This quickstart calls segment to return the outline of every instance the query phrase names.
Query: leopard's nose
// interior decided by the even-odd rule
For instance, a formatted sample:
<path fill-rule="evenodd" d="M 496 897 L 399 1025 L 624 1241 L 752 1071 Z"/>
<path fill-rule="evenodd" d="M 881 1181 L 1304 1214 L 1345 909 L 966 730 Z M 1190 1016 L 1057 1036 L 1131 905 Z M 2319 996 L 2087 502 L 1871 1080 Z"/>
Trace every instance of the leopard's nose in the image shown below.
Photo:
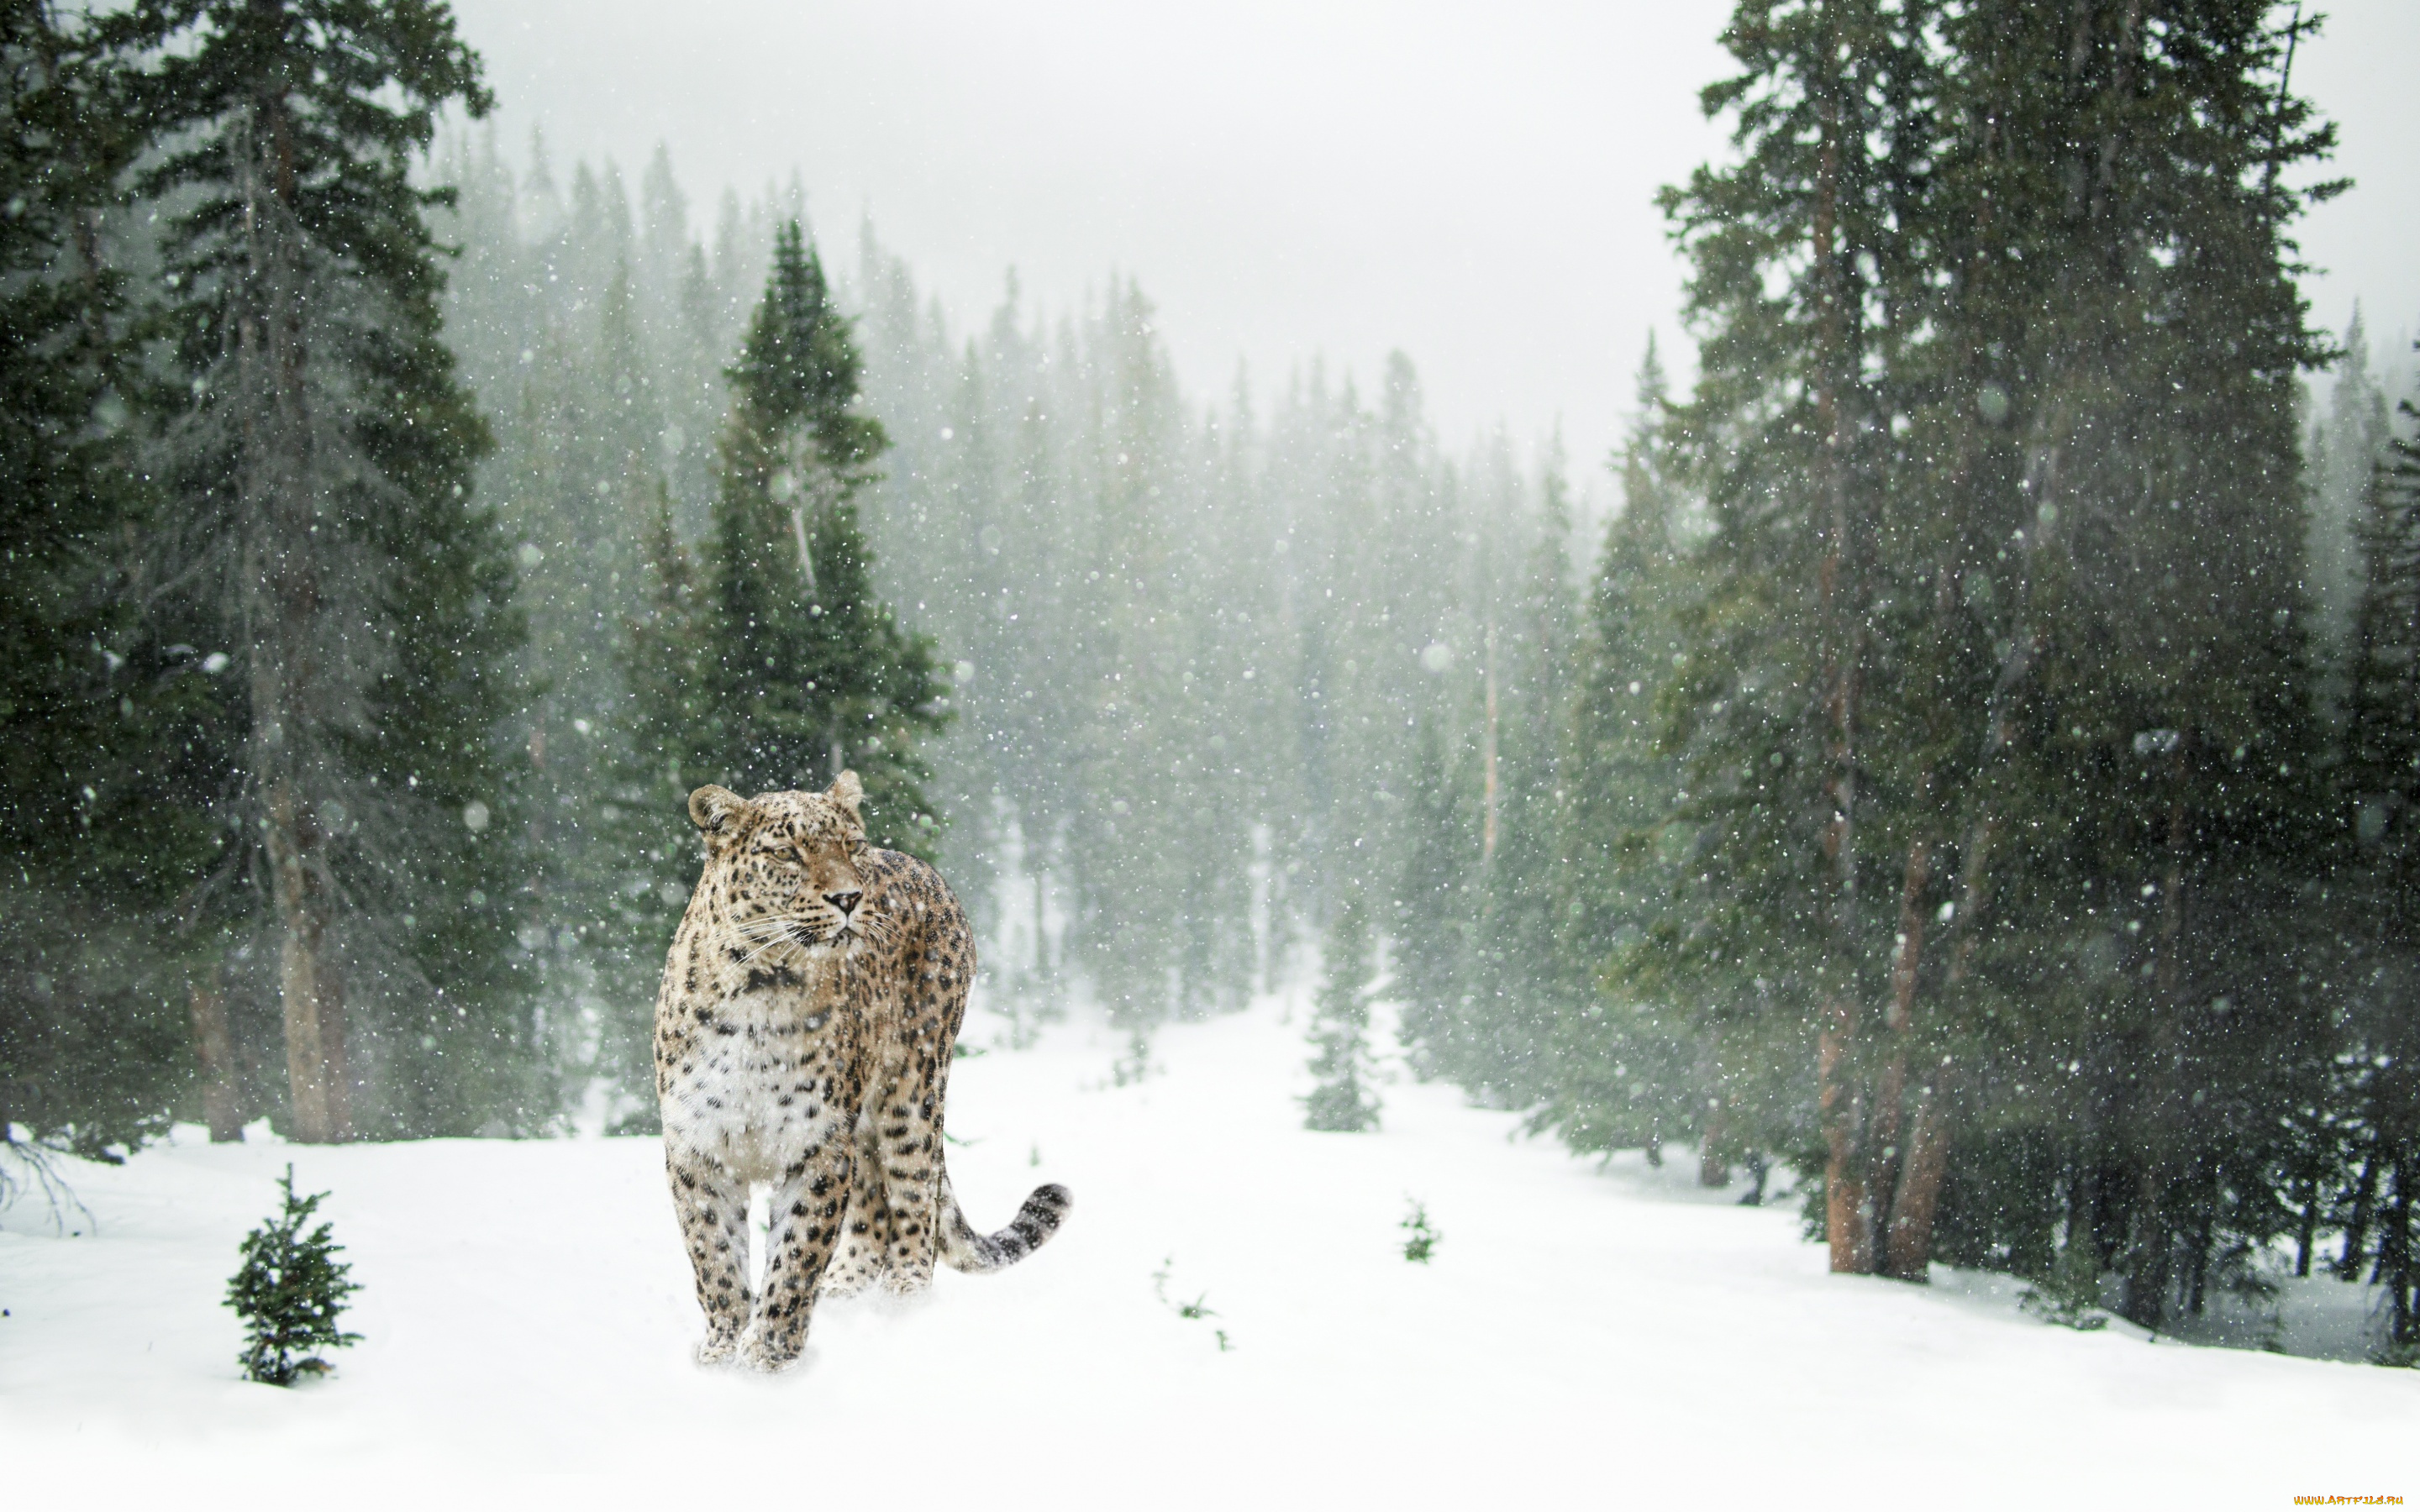
<path fill-rule="evenodd" d="M 862 895 L 858 889 L 825 894 L 826 901 L 845 916 L 850 915 L 861 900 Z"/>

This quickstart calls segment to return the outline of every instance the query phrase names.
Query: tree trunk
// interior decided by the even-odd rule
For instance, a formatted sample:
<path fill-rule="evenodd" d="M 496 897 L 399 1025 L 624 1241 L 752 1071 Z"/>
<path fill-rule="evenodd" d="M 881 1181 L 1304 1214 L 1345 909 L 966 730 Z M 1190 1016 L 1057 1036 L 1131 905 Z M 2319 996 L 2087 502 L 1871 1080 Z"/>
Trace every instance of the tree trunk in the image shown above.
<path fill-rule="evenodd" d="M 1891 996 L 1887 1022 L 1894 1044 L 1878 1102 L 1876 1193 L 1889 1201 L 1883 1224 L 1881 1266 L 1883 1273 L 1902 1279 L 1928 1279 L 1932 1222 L 1947 1157 L 1943 1108 L 1929 1069 L 1918 1072 L 1917 1105 L 1914 1119 L 1905 1117 L 1912 1060 L 1916 1058 L 1913 1012 L 1922 969 L 1926 922 L 1924 904 L 1931 878 L 1932 856 L 1930 842 L 1918 838 L 1910 842 L 1903 878 L 1900 916 L 1891 978 Z M 1919 788 L 1930 791 L 1929 775 Z"/>
<path fill-rule="evenodd" d="M 1699 1177 L 1700 1187 L 1718 1189 L 1728 1186 L 1730 1177 L 1729 1163 L 1723 1149 L 1727 1122 L 1727 1108 L 1718 1101 L 1709 1106 L 1702 1135 Z"/>
<path fill-rule="evenodd" d="M 1496 629 L 1491 618 L 1484 634 L 1484 713 L 1482 733 L 1482 865 L 1490 864 L 1498 841 L 1498 756 L 1497 738 L 1498 708 L 1496 660 Z"/>
<path fill-rule="evenodd" d="M 2162 917 L 2154 966 L 2157 994 L 2147 1098 L 2138 1115 L 2143 1152 L 2136 1185 L 2133 1248 L 2128 1268 L 2123 1311 L 2128 1319 L 2149 1329 L 2163 1321 L 2173 1273 L 2175 1229 L 2169 1210 L 2174 1173 L 2171 1152 L 2183 1109 L 2177 1066 L 2182 1002 L 2181 937 L 2185 920 L 2183 891 L 2189 831 L 2185 790 L 2187 737 L 2179 731 L 2171 755 L 2172 796 L 2168 818 L 2167 855 L 2162 881 Z"/>
<path fill-rule="evenodd" d="M 280 979 L 295 1139 L 305 1143 L 339 1143 L 350 1136 L 349 1092 L 344 1035 L 342 986 L 329 949 L 329 896 L 317 855 L 318 828 L 287 783 L 272 800 L 269 841 L 275 903 L 282 926 Z"/>
<path fill-rule="evenodd" d="M 213 962 L 207 978 L 195 980 L 188 990 L 196 1059 L 199 1069 L 205 1118 L 212 1143 L 240 1142 L 242 1135 L 242 1121 L 231 1040 L 225 1013 L 219 966 Z"/>
<path fill-rule="evenodd" d="M 2307 1176 L 2301 1184 L 2300 1217 L 2297 1233 L 2296 1263 L 2295 1273 L 2298 1278 L 2309 1276 L 2318 1220 L 2317 1179 Z"/>
<path fill-rule="evenodd" d="M 2420 1322 L 2414 1317 L 2415 1288 L 2420 1288 L 2420 1273 L 2416 1273 L 2412 1250 L 2414 1166 L 2412 1148 L 2407 1143 L 2398 1150 L 2395 1167 L 2394 1196 L 2381 1236 L 2379 1261 L 2374 1278 L 2385 1283 L 2390 1296 L 2390 1338 L 2394 1344 L 2405 1346 L 2420 1343 Z"/>
<path fill-rule="evenodd" d="M 1842 134 L 1837 80 L 1819 80 L 1821 132 L 1811 230 L 1817 342 L 1814 399 L 1823 438 L 1817 530 L 1825 546 L 1816 571 L 1823 654 L 1826 820 L 1823 843 L 1832 884 L 1832 965 L 1841 976 L 1831 985 L 1826 1027 L 1819 1041 L 1819 1105 L 1826 1140 L 1826 1229 L 1833 1272 L 1867 1274 L 1872 1268 L 1872 1217 L 1866 1178 L 1865 1097 L 1844 1079 L 1853 1070 L 1855 987 L 1852 971 L 1857 927 L 1857 872 L 1855 844 L 1857 687 L 1858 651 L 1846 475 L 1849 418 L 1841 393 L 1849 363 L 1844 348 L 1842 268 L 1838 243 L 1838 179 Z M 1826 63 L 1837 57 L 1837 38 L 1825 43 Z"/>
<path fill-rule="evenodd" d="M 1946 1066 L 1934 1075 L 1934 1085 L 1919 1088 L 1917 1105 L 1909 1125 L 1906 1150 L 1900 1165 L 1900 1183 L 1893 1201 L 1886 1247 L 1885 1273 L 1901 1280 L 1928 1281 L 1933 1228 L 1949 1149 Z"/>
<path fill-rule="evenodd" d="M 2374 1143 L 2355 1185 L 2353 1207 L 2344 1232 L 2343 1249 L 2335 1267 L 2338 1278 L 2348 1281 L 2358 1280 L 2367 1243 L 2367 1233 L 2379 1181 L 2381 1152 Z"/>
<path fill-rule="evenodd" d="M 1845 1081 L 1842 1063 L 1848 1051 L 1848 1013 L 1837 1000 L 1831 1011 L 1832 1024 L 1819 1037 L 1819 1110 L 1825 1140 L 1825 1223 L 1830 1270 L 1837 1273 L 1865 1273 L 1870 1270 L 1870 1227 L 1860 1155 L 1858 1098 Z"/>
<path fill-rule="evenodd" d="M 307 390 L 302 234 L 293 220 L 298 190 L 288 104 L 281 96 L 256 104 L 249 136 L 240 144 L 247 262 L 236 324 L 240 501 L 244 518 L 241 621 L 252 634 L 251 783 L 259 799 L 280 943 L 280 981 L 295 1138 L 312 1143 L 342 1141 L 350 1132 L 341 994 L 329 932 L 334 911 L 318 807 L 327 775 L 322 731 L 348 712 L 352 694 L 337 682 L 345 627 L 333 624 L 339 532 L 322 530 L 324 492 Z"/>
<path fill-rule="evenodd" d="M 2189 1310 L 2191 1316 L 2198 1318 L 2204 1315 L 2206 1288 L 2213 1240 L 2214 1216 L 2206 1199 L 2194 1244 Z"/>
<path fill-rule="evenodd" d="M 1878 1238 L 1886 1240 L 1897 1235 L 1896 1209 L 1905 1165 L 1903 1138 L 1914 1005 L 1924 944 L 1923 899 L 1931 878 L 1931 856 L 1930 844 L 1920 839 L 1911 841 L 1904 869 L 1900 923 L 1892 962 L 1889 1000 L 1885 1022 L 1891 1048 L 1875 1094 L 1869 1188 L 1877 1210 L 1873 1217 Z M 1885 1256 L 1882 1269 L 1897 1274 Z"/>
<path fill-rule="evenodd" d="M 1038 860 L 1036 844 L 1029 840 L 1026 846 L 1026 865 L 1033 888 L 1032 924 L 1034 939 L 1033 963 L 1034 979 L 1037 984 L 1047 981 L 1049 975 L 1048 945 L 1046 930 L 1046 907 L 1045 878 Z"/>

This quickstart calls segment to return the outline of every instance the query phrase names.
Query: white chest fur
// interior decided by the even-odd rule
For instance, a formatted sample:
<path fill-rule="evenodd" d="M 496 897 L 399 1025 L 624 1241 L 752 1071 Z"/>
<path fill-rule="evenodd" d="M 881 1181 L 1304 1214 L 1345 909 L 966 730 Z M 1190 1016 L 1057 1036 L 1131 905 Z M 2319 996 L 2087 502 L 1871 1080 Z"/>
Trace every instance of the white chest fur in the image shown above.
<path fill-rule="evenodd" d="M 777 1181 L 810 1149 L 837 1136 L 844 1114 L 834 1106 L 841 1061 L 829 971 L 835 964 L 829 956 L 811 964 L 808 984 L 736 996 L 714 1003 L 691 1018 L 660 1109 L 667 1139 L 715 1161 L 741 1181 Z"/>

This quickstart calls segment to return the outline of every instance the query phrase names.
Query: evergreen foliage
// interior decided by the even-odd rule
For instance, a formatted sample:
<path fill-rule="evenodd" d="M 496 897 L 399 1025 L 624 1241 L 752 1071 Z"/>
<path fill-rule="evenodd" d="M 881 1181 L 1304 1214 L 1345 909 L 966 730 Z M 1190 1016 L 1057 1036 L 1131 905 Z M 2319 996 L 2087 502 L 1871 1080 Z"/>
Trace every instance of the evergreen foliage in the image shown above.
<path fill-rule="evenodd" d="M 2047 1322 L 2080 1332 L 2095 1332 L 2106 1326 L 2108 1316 L 2100 1306 L 2103 1272 L 2101 1256 L 2096 1246 L 2088 1241 L 2061 1244 L 2050 1271 L 2021 1296 L 2021 1305 Z"/>
<path fill-rule="evenodd" d="M 158 501 L 137 477 L 138 420 L 147 398 L 126 275 L 114 263 L 123 175 L 142 139 L 127 128 L 125 59 L 86 31 L 62 25 L 47 4 L 18 0 L 0 6 L 0 735 L 10 758 L 0 765 L 0 828 L 11 864 L 0 871 L 0 1146 L 23 1140 L 103 1160 L 158 1132 L 187 1081 L 181 995 L 188 943 L 149 925 L 173 905 L 187 872 L 209 857 L 215 841 L 194 800 L 210 777 L 208 760 L 183 759 L 212 702 L 202 656 L 136 612 L 159 577 L 129 545 L 158 524 Z"/>
<path fill-rule="evenodd" d="M 702 628 L 706 722 L 690 748 L 692 770 L 725 774 L 739 792 L 820 786 L 852 766 L 865 782 L 868 837 L 879 846 L 929 855 L 936 819 L 921 789 L 931 775 L 915 744 L 945 725 L 944 694 L 930 640 L 904 631 L 873 586 L 871 556 L 855 503 L 888 440 L 879 423 L 857 411 L 862 370 L 848 320 L 834 305 L 819 258 L 794 220 L 777 231 L 768 283 L 732 375 L 734 401 L 714 520 L 706 622 Z"/>
<path fill-rule="evenodd" d="M 291 1164 L 280 1180 L 281 1211 L 246 1236 L 240 1247 L 242 1262 L 229 1285 L 225 1301 L 246 1323 L 246 1346 L 239 1360 L 246 1381 L 289 1387 L 299 1376 L 323 1374 L 333 1368 L 314 1351 L 359 1343 L 361 1335 L 340 1330 L 337 1323 L 350 1295 L 362 1288 L 349 1279 L 350 1264 L 334 1258 L 344 1248 L 331 1240 L 332 1226 L 325 1220 L 304 1232 L 327 1194 L 296 1195 Z"/>
<path fill-rule="evenodd" d="M 1551 952 L 1569 984 L 1548 1031 L 1554 1074 L 1533 1121 L 1556 1128 L 1574 1149 L 1591 1152 L 1638 1147 L 1657 1156 L 1666 1138 L 1695 1130 L 1701 1087 L 1696 1037 L 1686 1013 L 1687 986 L 1629 978 L 1613 993 L 1600 983 L 1618 952 L 1636 949 L 1673 881 L 1666 822 L 1682 774 L 1661 743 L 1656 709 L 1671 678 L 1680 632 L 1674 617 L 1689 597 L 1681 558 L 1683 498 L 1667 377 L 1651 337 L 1637 377 L 1637 413 L 1613 465 L 1623 500 L 1597 561 L 1569 709 L 1564 782 L 1570 792 L 1553 884 L 1560 915 Z"/>
<path fill-rule="evenodd" d="M 1326 978 L 1316 995 L 1310 1039 L 1317 1052 L 1309 1067 L 1319 1083 L 1305 1099 L 1305 1127 L 1313 1131 L 1357 1133 L 1376 1128 L 1380 1104 L 1373 1088 L 1376 1067 L 1368 1041 L 1370 1009 L 1375 995 L 1373 981 L 1376 969 L 1374 944 L 1363 903 L 1357 894 L 1347 894 L 1326 938 Z"/>
<path fill-rule="evenodd" d="M 1406 1215 L 1399 1226 L 1406 1234 L 1403 1249 L 1404 1258 L 1408 1262 L 1425 1264 L 1431 1261 L 1435 1247 L 1444 1236 L 1430 1225 L 1424 1203 L 1413 1198 Z"/>
<path fill-rule="evenodd" d="M 646 1008 L 664 947 L 694 880 L 695 840 L 684 815 L 688 790 L 710 779 L 748 792 L 820 787 L 849 767 L 866 783 L 868 837 L 876 844 L 930 857 L 940 841 L 940 823 L 923 791 L 933 773 L 921 747 L 947 727 L 951 711 L 931 640 L 904 628 L 874 582 L 875 560 L 858 509 L 888 441 L 881 424 L 862 412 L 862 368 L 850 318 L 838 310 L 817 253 L 794 219 L 773 231 L 769 273 L 729 378 L 731 393 L 709 536 L 695 552 L 681 538 L 670 488 L 660 482 L 644 524 L 619 664 L 623 745 L 606 823 L 621 850 L 605 889 L 611 919 L 605 980 L 618 1004 L 602 1017 L 598 1064 L 627 1090 L 634 1129 L 649 1119 Z"/>
<path fill-rule="evenodd" d="M 333 0 L 149 0 L 101 22 L 103 37 L 147 60 L 130 88 L 132 116 L 158 147 L 135 182 L 163 208 L 162 310 L 176 402 L 162 421 L 161 474 L 178 526 L 159 546 L 181 589 L 154 612 L 226 649 L 227 771 L 209 808 L 226 843 L 193 885 L 191 909 L 231 936 L 225 965 L 236 989 L 281 1007 L 287 1095 L 271 1112 L 302 1139 L 545 1127 L 558 1104 L 545 1033 L 519 974 L 515 933 L 525 870 L 521 773 L 496 744 L 504 719 L 524 696 L 507 661 L 523 632 L 503 541 L 469 489 L 489 437 L 439 332 L 442 278 L 426 213 L 450 197 L 409 179 L 443 108 L 487 109 L 476 59 L 457 38 L 446 8 L 420 0 L 370 8 Z"/>
<path fill-rule="evenodd" d="M 1407 1063 L 1596 1153 L 1697 1141 L 1706 1181 L 1790 1161 L 1839 1269 L 1920 1278 L 1934 1260 L 2011 1271 L 2074 1315 L 2105 1275 L 2136 1322 L 2181 1327 L 2269 1249 L 2381 1291 L 2384 1354 L 2413 1349 L 2413 1045 L 2420 461 L 2351 331 L 2315 424 L 2297 420 L 2297 375 L 2332 355 L 2304 321 L 2288 235 L 2333 139 L 2287 75 L 2300 22 L 2262 5 L 1744 0 L 1724 35 L 1737 69 L 1704 94 L 1736 149 L 1664 196 L 1687 264 L 1698 378 L 1676 396 L 1650 343 L 1611 520 L 1586 519 L 1558 445 L 1440 444 L 1407 357 L 1358 381 L 1316 364 L 1205 403 L 1178 387 L 1151 302 L 1131 278 L 1048 312 L 1017 290 L 962 325 L 861 225 L 852 270 L 826 269 L 795 187 L 717 206 L 702 239 L 669 162 L 505 166 L 490 131 L 464 131 L 413 187 L 440 108 L 485 106 L 476 63 L 433 0 L 144 0 L 70 25 L 32 0 L 0 0 L 0 817 L 13 847 L 0 958 L 0 1131 L 102 1155 L 195 1108 L 225 1136 L 264 1111 L 299 1134 L 548 1132 L 594 1076 L 621 1129 L 652 1123 L 646 1004 L 695 866 L 688 788 L 819 786 L 843 763 L 865 775 L 877 841 L 938 857 L 970 908 L 1016 1033 L 1089 999 L 1143 1074 L 1158 1025 L 1235 1007 L 1326 939 L 1314 1125 L 1369 1123 L 1367 1001 L 1382 952 Z"/>
<path fill-rule="evenodd" d="M 1704 97 L 1737 121 L 1738 164 L 1702 170 L 1665 198 L 1695 270 L 1689 300 L 1706 332 L 1698 393 L 1680 418 L 1707 526 L 1668 606 L 1680 635 L 1657 722 L 1681 772 L 1669 822 L 1689 862 L 1615 975 L 1617 992 L 1690 999 L 1702 1106 L 1725 1115 L 1721 1138 L 1780 1149 L 1823 1171 L 1819 1214 L 1837 1269 L 1920 1276 L 1932 1254 L 2039 1272 L 2061 1225 L 2118 1269 L 2136 1321 L 2199 1311 L 2206 1279 L 2235 1236 L 2258 1243 L 2278 1228 L 2268 1185 L 2301 1110 L 2322 1100 L 2329 1021 L 2285 964 L 2320 964 L 2277 921 L 2308 887 L 2324 821 L 2313 779 L 2321 746 L 2301 637 L 2293 374 L 2325 349 L 2303 325 L 2283 231 L 2300 205 L 2335 189 L 2285 190 L 2278 170 L 2325 154 L 2332 138 L 2280 78 L 2290 39 L 2256 4 L 2173 13 L 2153 29 L 2117 10 L 1842 4 L 1741 7 L 1726 38 L 1743 69 Z"/>
<path fill-rule="evenodd" d="M 2297 1163 L 2304 1270 L 2325 1188 L 2336 1186 L 2344 1237 L 2335 1270 L 2344 1280 L 2366 1280 L 2385 1290 L 2384 1357 L 2409 1361 L 2420 1344 L 2420 1039 L 2412 1010 L 2420 971 L 2411 942 L 2420 936 L 2420 440 L 2390 434 L 2374 467 L 2359 536 L 2363 571 L 2350 638 L 2344 758 L 2335 773 L 2350 843 L 2334 883 L 2349 903 L 2334 975 L 2350 984 L 2325 1104 L 2334 1117 L 2319 1121 L 2304 1160 Z M 2409 401 L 2401 409 L 2406 422 L 2420 422 Z"/>

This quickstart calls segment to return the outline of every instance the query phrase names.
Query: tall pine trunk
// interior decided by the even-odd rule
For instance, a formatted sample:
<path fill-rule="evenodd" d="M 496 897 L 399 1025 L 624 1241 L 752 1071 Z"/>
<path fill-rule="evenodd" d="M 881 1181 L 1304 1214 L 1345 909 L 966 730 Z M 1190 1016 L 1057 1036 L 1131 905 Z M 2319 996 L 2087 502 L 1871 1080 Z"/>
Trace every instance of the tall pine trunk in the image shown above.
<path fill-rule="evenodd" d="M 2182 943 L 2185 921 L 2185 865 L 2190 835 L 2185 792 L 2187 736 L 2179 731 L 2171 754 L 2172 794 L 2167 821 L 2166 856 L 2161 881 L 2161 919 L 2154 964 L 2156 995 L 2145 1103 L 2138 1115 L 2143 1142 L 2137 1172 L 2133 1242 L 2127 1269 L 2122 1310 L 2131 1322 L 2154 1328 L 2164 1320 L 2172 1280 L 2177 1229 L 2170 1190 L 2178 1174 L 2174 1152 L 2183 1110 L 2178 1062 L 2183 1005 Z"/>
<path fill-rule="evenodd" d="M 1922 1069 L 1893 1197 L 1883 1262 L 1889 1274 L 1905 1280 L 1928 1277 L 1933 1232 L 1951 1147 L 1950 1112 L 1956 1069 L 1946 1057 Z M 1954 1013 L 1958 994 L 1968 979 L 1989 893 L 1990 855 L 1997 825 L 1986 819 L 1971 826 L 1961 859 L 1961 872 L 1941 992 Z M 1917 988 L 1923 925 L 1921 911 L 1903 909 L 1904 946 L 1900 979 L 1911 1012 Z"/>
<path fill-rule="evenodd" d="M 219 966 L 214 962 L 206 978 L 195 980 L 189 989 L 189 1004 L 206 1120 L 212 1143 L 238 1142 L 241 1137 L 242 1119 L 233 1054 Z"/>
<path fill-rule="evenodd" d="M 245 245 L 244 288 L 237 310 L 241 540 L 240 622 L 250 637 L 253 732 L 249 744 L 250 781 L 261 801 L 280 961 L 279 976 L 295 1138 L 305 1143 L 341 1142 L 351 1134 L 340 983 L 331 930 L 334 900 L 316 788 L 325 775 L 322 729 L 338 709 L 331 654 L 329 557 L 343 525 L 335 510 L 323 508 L 304 371 L 307 356 L 303 256 L 294 211 L 297 185 L 287 101 L 273 95 L 259 100 L 236 141 Z"/>
<path fill-rule="evenodd" d="M 1900 1200 L 1915 1164 L 1907 1157 L 1914 1122 L 1906 1117 L 1914 1011 L 1924 946 L 1923 898 L 1931 877 L 1931 846 L 1920 837 L 1910 842 L 1903 872 L 1900 924 L 1893 956 L 1885 1024 L 1890 1047 L 1875 1099 L 1873 1170 L 1869 1182 L 1876 1208 L 1876 1270 L 1899 1276 L 1910 1273 L 1900 1258 L 1905 1244 Z M 1925 1263 L 1920 1256 L 1915 1262 L 1914 1276 L 1922 1278 Z"/>
<path fill-rule="evenodd" d="M 1844 369 L 1843 282 L 1838 239 L 1840 127 L 1837 79 L 1819 81 L 1824 92 L 1811 239 L 1818 300 L 1815 400 L 1822 434 L 1817 530 L 1825 546 L 1817 568 L 1820 630 L 1823 640 L 1821 691 L 1825 728 L 1823 794 L 1829 809 L 1823 841 L 1832 887 L 1832 979 L 1818 1057 L 1819 1101 L 1826 1142 L 1826 1229 L 1831 1269 L 1862 1274 L 1872 1268 L 1873 1236 L 1870 1194 L 1860 1168 L 1869 1160 L 1867 1097 L 1842 1080 L 1855 1077 L 1858 1056 L 1854 956 L 1857 929 L 1856 805 L 1857 641 L 1846 470 L 1849 421 L 1841 392 Z M 1838 49 L 1827 47 L 1827 68 Z"/>

